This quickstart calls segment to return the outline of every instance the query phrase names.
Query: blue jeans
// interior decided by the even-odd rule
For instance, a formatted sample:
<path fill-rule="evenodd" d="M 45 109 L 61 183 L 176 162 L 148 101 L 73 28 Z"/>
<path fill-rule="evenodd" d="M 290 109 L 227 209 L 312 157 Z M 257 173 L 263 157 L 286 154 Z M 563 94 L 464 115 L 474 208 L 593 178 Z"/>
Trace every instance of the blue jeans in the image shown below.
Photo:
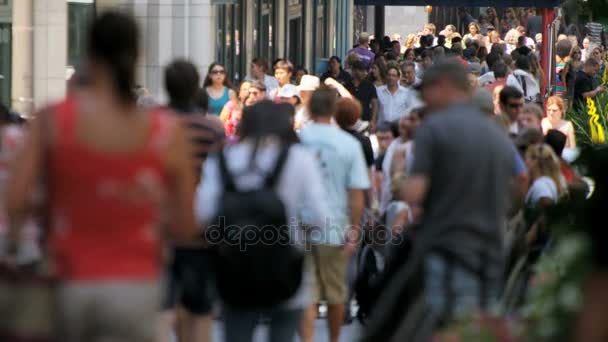
<path fill-rule="evenodd" d="M 225 342 L 251 342 L 253 339 L 253 334 L 258 323 L 261 317 L 266 317 L 270 319 L 269 330 L 269 342 L 290 342 L 294 340 L 297 329 L 299 326 L 303 311 L 302 309 L 281 309 L 259 310 L 253 310 L 237 309 L 226 307 L 222 307 L 225 335 Z"/>
<path fill-rule="evenodd" d="M 430 308 L 434 315 L 448 321 L 465 317 L 481 307 L 481 303 L 485 303 L 486 308 L 495 305 L 497 301 L 500 285 L 496 278 L 486 280 L 485 283 L 480 282 L 479 275 L 470 272 L 457 264 L 453 265 L 451 270 L 449 270 L 449 262 L 443 257 L 436 254 L 430 254 L 426 259 L 425 263 L 426 269 L 426 286 L 427 298 Z"/>

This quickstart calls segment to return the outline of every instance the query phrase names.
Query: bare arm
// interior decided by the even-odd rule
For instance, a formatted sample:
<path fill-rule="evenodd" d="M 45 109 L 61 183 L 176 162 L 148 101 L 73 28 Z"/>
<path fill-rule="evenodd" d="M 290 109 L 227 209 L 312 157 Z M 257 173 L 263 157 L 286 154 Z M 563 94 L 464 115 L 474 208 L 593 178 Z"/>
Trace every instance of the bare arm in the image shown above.
<path fill-rule="evenodd" d="M 391 164 L 391 168 L 390 173 L 391 177 L 400 172 L 405 172 L 406 155 L 406 149 L 404 148 L 398 148 L 393 155 L 393 158 Z"/>
<path fill-rule="evenodd" d="M 48 114 L 43 112 L 36 114 L 36 119 L 31 122 L 27 136 L 22 149 L 21 153 L 17 153 L 15 160 L 11 166 L 10 177 L 8 184 L 6 201 L 9 224 L 9 240 L 15 241 L 20 234 L 19 229 L 22 225 L 25 219 L 31 212 L 33 207 L 32 196 L 36 185 L 41 176 L 43 153 L 43 137 L 52 134 L 50 133 L 42 134 L 43 126 L 41 117 Z M 45 128 L 50 131 L 50 127 Z"/>
<path fill-rule="evenodd" d="M 378 100 L 379 99 L 375 98 L 371 100 L 371 111 L 372 116 L 370 120 L 370 122 L 374 127 L 374 131 L 375 129 L 375 127 L 378 116 L 379 105 Z"/>
<path fill-rule="evenodd" d="M 337 90 L 341 97 L 347 98 L 351 98 L 352 99 L 353 97 L 347 89 L 341 84 L 334 79 L 330 77 L 325 80 L 324 83 L 328 86 Z"/>
<path fill-rule="evenodd" d="M 356 245 L 361 235 L 361 228 L 360 223 L 362 218 L 364 207 L 364 190 L 360 189 L 350 189 L 349 192 L 350 218 L 350 229 L 347 236 L 347 240 L 345 246 L 345 251 L 350 254 L 354 253 L 356 249 Z"/>

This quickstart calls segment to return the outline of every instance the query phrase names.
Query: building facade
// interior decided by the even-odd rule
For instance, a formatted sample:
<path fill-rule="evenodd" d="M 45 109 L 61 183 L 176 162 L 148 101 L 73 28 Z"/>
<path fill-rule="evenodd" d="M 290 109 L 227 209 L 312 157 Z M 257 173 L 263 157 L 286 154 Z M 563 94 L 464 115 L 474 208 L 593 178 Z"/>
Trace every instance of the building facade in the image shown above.
<path fill-rule="evenodd" d="M 119 10 L 132 14 L 139 23 L 142 37 L 141 57 L 138 63 L 138 83 L 148 88 L 153 96 L 162 102 L 166 98 L 163 89 L 163 67 L 175 58 L 184 57 L 192 61 L 204 76 L 208 67 L 214 60 L 225 64 L 230 76 L 235 83 L 241 82 L 249 71 L 251 59 L 262 56 L 270 62 L 278 58 L 289 58 L 295 65 L 304 67 L 312 73 L 325 71 L 318 67 L 332 55 L 344 56 L 353 42 L 353 0 L 0 0 L 0 100 L 20 113 L 28 114 L 47 103 L 58 99 L 65 95 L 67 80 L 82 60 L 88 24 L 95 15 L 107 10 Z"/>
<path fill-rule="evenodd" d="M 223 61 L 236 84 L 245 77 L 252 59 L 256 57 L 263 57 L 270 63 L 279 58 L 287 58 L 296 66 L 303 67 L 311 73 L 319 73 L 323 71 L 325 61 L 334 54 L 343 58 L 352 44 L 354 8 L 352 0 L 219 0 L 215 3 L 215 56 L 215 60 Z"/>

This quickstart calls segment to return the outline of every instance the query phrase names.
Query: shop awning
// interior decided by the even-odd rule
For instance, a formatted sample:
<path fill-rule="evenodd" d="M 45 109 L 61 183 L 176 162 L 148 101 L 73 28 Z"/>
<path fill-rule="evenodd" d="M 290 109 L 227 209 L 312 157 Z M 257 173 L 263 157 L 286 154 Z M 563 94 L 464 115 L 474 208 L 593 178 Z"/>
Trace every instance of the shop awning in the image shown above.
<path fill-rule="evenodd" d="M 559 6 L 561 0 L 509 0 L 503 1 L 481 0 L 355 0 L 355 5 L 360 5 L 373 6 L 377 5 L 388 6 L 424 6 L 429 5 L 433 6 L 456 7 L 526 7 L 547 8 L 551 8 Z"/>

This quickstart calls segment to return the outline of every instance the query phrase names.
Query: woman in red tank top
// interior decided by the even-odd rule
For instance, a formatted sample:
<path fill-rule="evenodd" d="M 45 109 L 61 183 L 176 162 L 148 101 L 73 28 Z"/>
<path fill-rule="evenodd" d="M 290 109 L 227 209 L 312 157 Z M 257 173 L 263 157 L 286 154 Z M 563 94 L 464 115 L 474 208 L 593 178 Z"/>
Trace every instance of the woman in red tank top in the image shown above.
<path fill-rule="evenodd" d="M 106 13 L 96 19 L 89 33 L 87 69 L 79 84 L 64 101 L 41 112 L 31 126 L 31 136 L 15 166 L 8 196 L 8 211 L 14 227 L 25 218 L 32 193 L 39 178 L 46 180 L 50 256 L 61 283 L 58 293 L 60 308 L 61 341 L 91 341 L 110 337 L 122 341 L 153 341 L 155 337 L 155 322 L 158 309 L 158 282 L 161 266 L 161 238 L 171 237 L 182 240 L 196 235 L 192 205 L 194 189 L 194 173 L 191 167 L 191 147 L 180 125 L 161 111 L 145 112 L 137 108 L 133 92 L 138 40 L 137 28 L 133 19 L 122 14 Z M 161 217 L 172 225 L 161 227 Z"/>

